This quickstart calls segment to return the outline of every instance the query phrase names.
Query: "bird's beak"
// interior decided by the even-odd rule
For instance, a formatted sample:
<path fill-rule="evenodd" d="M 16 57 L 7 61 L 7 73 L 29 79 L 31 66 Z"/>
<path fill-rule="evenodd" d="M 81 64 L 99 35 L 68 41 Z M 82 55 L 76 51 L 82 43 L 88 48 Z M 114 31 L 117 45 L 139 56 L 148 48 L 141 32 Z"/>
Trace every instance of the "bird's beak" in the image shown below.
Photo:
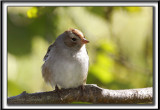
<path fill-rule="evenodd" d="M 83 45 L 84 44 L 90 43 L 89 42 L 87 39 L 83 38 L 82 41 Z"/>

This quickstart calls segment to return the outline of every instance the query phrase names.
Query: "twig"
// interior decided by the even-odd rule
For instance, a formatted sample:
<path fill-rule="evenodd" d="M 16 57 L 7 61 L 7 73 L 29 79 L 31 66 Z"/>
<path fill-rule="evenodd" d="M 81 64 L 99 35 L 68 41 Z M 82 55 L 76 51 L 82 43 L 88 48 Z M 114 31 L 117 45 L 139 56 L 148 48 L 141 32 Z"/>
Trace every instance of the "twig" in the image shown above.
<path fill-rule="evenodd" d="M 8 104 L 67 104 L 73 102 L 87 102 L 99 104 L 128 104 L 147 103 L 152 103 L 153 98 L 151 97 L 153 96 L 152 91 L 152 87 L 136 89 L 115 90 L 104 89 L 92 84 L 88 84 L 84 86 L 83 94 L 80 92 L 82 92 L 80 88 L 78 88 L 64 89 L 60 90 L 60 98 L 57 93 L 58 92 L 52 91 L 46 92 L 30 93 L 26 93 L 25 91 L 19 95 L 11 97 L 10 96 L 7 100 Z"/>

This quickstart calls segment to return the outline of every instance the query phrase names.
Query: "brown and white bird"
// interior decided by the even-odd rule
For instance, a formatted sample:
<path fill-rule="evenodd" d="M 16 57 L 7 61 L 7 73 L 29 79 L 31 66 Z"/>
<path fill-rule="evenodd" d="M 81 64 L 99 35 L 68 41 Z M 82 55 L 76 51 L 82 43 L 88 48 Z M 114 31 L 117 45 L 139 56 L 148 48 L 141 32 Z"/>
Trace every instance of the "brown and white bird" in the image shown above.
<path fill-rule="evenodd" d="M 48 50 L 45 56 L 44 57 L 44 63 L 42 66 L 42 75 L 44 79 L 46 82 L 51 84 L 53 88 L 55 85 L 58 90 L 58 87 L 63 88 L 74 88 L 85 85 L 86 83 L 88 71 L 89 62 L 89 58 L 87 53 L 85 44 L 89 43 L 89 41 L 85 39 L 85 37 L 82 32 L 76 29 L 69 29 L 57 37 L 57 38 L 53 44 L 49 46 Z"/>

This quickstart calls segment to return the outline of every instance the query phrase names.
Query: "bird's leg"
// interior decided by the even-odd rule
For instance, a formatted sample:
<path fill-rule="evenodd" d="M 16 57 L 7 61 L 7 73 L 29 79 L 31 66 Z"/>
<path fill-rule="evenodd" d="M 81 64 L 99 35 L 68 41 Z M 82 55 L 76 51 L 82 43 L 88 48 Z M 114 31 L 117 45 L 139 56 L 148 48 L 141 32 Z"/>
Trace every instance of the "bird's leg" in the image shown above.
<path fill-rule="evenodd" d="M 55 92 L 57 92 L 59 98 L 62 100 L 61 96 L 60 95 L 60 90 L 56 84 L 55 88 Z"/>
<path fill-rule="evenodd" d="M 57 92 L 61 91 L 60 90 L 56 84 L 55 89 L 55 91 Z"/>
<path fill-rule="evenodd" d="M 80 85 L 79 88 L 80 86 L 80 90 L 82 94 L 82 97 L 84 95 L 84 91 L 85 89 L 84 85 Z"/>
<path fill-rule="evenodd" d="M 56 84 L 55 88 L 55 92 L 57 92 L 59 98 L 60 96 L 60 90 Z"/>

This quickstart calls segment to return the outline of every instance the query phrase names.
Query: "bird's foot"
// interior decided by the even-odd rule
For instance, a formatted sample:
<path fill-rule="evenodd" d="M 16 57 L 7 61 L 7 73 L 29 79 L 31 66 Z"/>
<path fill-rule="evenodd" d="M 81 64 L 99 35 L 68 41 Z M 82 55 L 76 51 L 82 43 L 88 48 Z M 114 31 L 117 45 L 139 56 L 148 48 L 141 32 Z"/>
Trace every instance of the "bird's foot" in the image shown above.
<path fill-rule="evenodd" d="M 60 93 L 61 95 L 61 90 L 59 89 L 57 85 L 55 87 L 55 91 L 60 99 L 62 100 L 64 99 L 62 99 Z"/>
<path fill-rule="evenodd" d="M 80 85 L 79 87 L 81 92 L 82 97 L 84 95 L 84 91 L 85 89 L 84 85 Z"/>

